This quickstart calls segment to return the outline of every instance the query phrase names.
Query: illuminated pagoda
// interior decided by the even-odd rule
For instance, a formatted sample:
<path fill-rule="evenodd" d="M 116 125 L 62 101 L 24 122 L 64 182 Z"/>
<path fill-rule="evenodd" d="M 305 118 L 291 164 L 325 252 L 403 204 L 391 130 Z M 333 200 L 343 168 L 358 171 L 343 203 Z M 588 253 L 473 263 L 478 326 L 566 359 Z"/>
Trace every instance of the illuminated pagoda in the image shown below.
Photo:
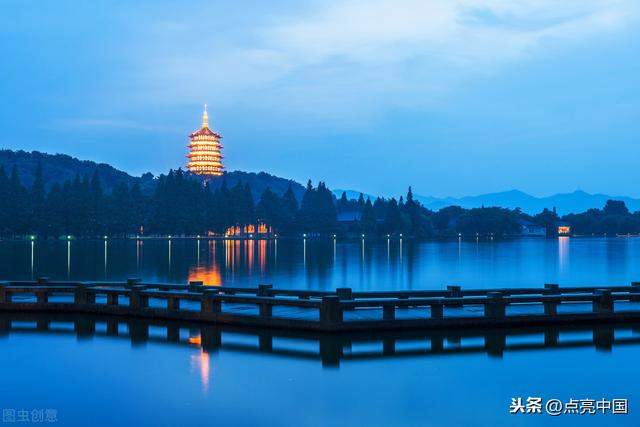
<path fill-rule="evenodd" d="M 222 145 L 220 141 L 221 135 L 213 131 L 209 127 L 207 110 L 207 106 L 205 103 L 202 121 L 202 128 L 190 134 L 189 137 L 190 141 L 187 167 L 189 171 L 195 174 L 204 176 L 205 178 L 222 175 L 224 167 L 222 163 L 222 155 L 221 153 Z"/>

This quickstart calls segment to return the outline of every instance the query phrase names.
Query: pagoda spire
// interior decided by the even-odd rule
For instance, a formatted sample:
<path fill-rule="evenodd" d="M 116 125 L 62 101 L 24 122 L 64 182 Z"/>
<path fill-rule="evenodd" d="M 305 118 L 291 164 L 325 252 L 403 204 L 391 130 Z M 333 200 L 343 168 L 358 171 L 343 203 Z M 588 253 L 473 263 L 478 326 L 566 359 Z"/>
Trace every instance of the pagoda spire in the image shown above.
<path fill-rule="evenodd" d="M 204 110 L 202 118 L 202 128 L 207 128 L 209 127 L 208 118 L 207 108 L 207 104 L 205 102 L 204 106 Z"/>

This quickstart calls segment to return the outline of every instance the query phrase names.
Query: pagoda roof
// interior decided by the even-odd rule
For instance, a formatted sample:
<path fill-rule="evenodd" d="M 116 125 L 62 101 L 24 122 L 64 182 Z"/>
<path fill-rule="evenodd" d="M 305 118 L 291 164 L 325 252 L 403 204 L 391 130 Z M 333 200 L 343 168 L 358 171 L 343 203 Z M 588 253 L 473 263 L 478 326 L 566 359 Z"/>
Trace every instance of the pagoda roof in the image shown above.
<path fill-rule="evenodd" d="M 213 131 L 207 127 L 204 127 L 190 134 L 189 137 L 191 138 L 199 136 L 213 136 L 218 138 L 222 138 L 223 137 L 219 134 Z"/>

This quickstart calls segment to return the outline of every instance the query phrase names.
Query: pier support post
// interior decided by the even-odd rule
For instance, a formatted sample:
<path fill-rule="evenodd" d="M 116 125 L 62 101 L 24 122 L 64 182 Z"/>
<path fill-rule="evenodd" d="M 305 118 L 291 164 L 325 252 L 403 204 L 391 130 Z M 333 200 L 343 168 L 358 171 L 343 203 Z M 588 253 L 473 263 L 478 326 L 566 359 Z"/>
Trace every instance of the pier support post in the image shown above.
<path fill-rule="evenodd" d="M 208 289 L 203 291 L 202 295 L 201 304 L 201 313 L 205 316 L 209 314 L 217 314 L 221 312 L 221 301 L 215 297 L 218 295 L 218 291 L 213 289 Z"/>
<path fill-rule="evenodd" d="M 269 303 L 265 302 L 259 304 L 259 312 L 260 316 L 265 317 L 271 317 L 272 315 L 273 305 Z"/>
<path fill-rule="evenodd" d="M 37 291 L 36 294 L 36 299 L 38 304 L 46 304 L 48 301 L 48 291 Z"/>
<path fill-rule="evenodd" d="M 260 284 L 258 286 L 256 295 L 260 297 L 268 297 L 272 296 L 272 293 L 273 285 L 269 284 Z"/>
<path fill-rule="evenodd" d="M 176 297 L 169 297 L 167 300 L 167 310 L 170 311 L 178 311 L 180 308 L 180 299 Z"/>
<path fill-rule="evenodd" d="M 485 317 L 496 318 L 501 318 L 505 317 L 506 311 L 506 303 L 503 296 L 502 292 L 488 292 L 487 295 L 487 301 L 485 304 Z"/>
<path fill-rule="evenodd" d="M 330 296 L 323 296 L 320 309 L 320 322 L 327 324 L 337 324 L 343 322 L 343 313 L 339 298 L 338 296 L 328 295 Z"/>
<path fill-rule="evenodd" d="M 114 293 L 108 293 L 107 296 L 107 305 L 112 306 L 117 306 L 119 302 L 118 301 L 118 294 Z"/>
<path fill-rule="evenodd" d="M 544 310 L 544 314 L 550 316 L 556 316 L 557 314 L 557 307 L 559 303 L 559 300 L 553 300 L 551 301 L 544 301 L 543 304 Z"/>
<path fill-rule="evenodd" d="M 439 302 L 437 303 L 432 303 L 430 306 L 430 318 L 433 319 L 442 319 L 444 316 L 444 307 L 443 303 Z"/>
<path fill-rule="evenodd" d="M 632 287 L 631 292 L 630 301 L 635 302 L 636 302 L 640 301 L 640 282 L 632 282 L 631 285 Z"/>
<path fill-rule="evenodd" d="M 395 305 L 391 305 L 390 304 L 386 305 L 383 305 L 383 320 L 394 320 L 396 316 L 395 315 L 395 309 L 396 309 Z"/>
<path fill-rule="evenodd" d="M 0 283 L 0 303 L 11 303 L 12 301 L 12 296 L 10 292 L 8 291 L 6 283 Z"/>
<path fill-rule="evenodd" d="M 593 307 L 593 312 L 599 314 L 612 314 L 614 311 L 614 305 L 611 290 L 607 289 L 599 289 L 594 291 L 594 295 L 595 295 L 592 307 Z"/>
<path fill-rule="evenodd" d="M 549 316 L 553 316 L 557 315 L 557 308 L 560 303 L 560 298 L 556 299 L 549 301 L 543 301 L 544 314 Z M 558 284 L 545 284 L 544 286 L 543 295 L 560 295 L 559 286 Z"/>
<path fill-rule="evenodd" d="M 145 285 L 132 285 L 130 293 L 130 309 L 142 309 L 148 307 L 148 298 L 140 293 L 145 289 Z"/>
<path fill-rule="evenodd" d="M 448 285 L 447 288 L 448 293 L 447 297 L 450 298 L 462 298 L 462 290 L 461 286 L 455 285 Z M 448 305 L 455 307 L 462 307 L 462 303 L 453 303 Z"/>
<path fill-rule="evenodd" d="M 77 305 L 86 305 L 88 302 L 88 296 L 87 287 L 84 285 L 77 285 L 74 292 L 74 304 Z"/>

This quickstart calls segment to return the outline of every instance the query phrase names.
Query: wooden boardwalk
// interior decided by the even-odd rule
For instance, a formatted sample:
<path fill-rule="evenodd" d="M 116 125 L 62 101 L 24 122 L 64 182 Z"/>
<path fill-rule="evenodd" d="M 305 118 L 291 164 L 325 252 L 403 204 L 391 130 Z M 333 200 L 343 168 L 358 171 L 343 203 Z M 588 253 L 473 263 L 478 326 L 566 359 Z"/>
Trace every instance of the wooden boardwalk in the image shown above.
<path fill-rule="evenodd" d="M 187 285 L 144 283 L 137 279 L 130 279 L 125 282 L 55 282 L 43 278 L 33 282 L 11 281 L 0 282 L 0 311 L 81 313 L 204 322 L 218 324 L 331 332 L 484 327 L 512 327 L 588 323 L 640 321 L 640 283 L 635 282 L 628 286 L 588 287 L 563 287 L 550 283 L 542 288 L 464 289 L 458 286 L 450 286 L 445 290 L 356 292 L 349 288 L 339 288 L 335 292 L 274 289 L 271 285 L 261 285 L 256 288 L 218 287 L 206 286 L 199 282 L 192 282 Z"/>

